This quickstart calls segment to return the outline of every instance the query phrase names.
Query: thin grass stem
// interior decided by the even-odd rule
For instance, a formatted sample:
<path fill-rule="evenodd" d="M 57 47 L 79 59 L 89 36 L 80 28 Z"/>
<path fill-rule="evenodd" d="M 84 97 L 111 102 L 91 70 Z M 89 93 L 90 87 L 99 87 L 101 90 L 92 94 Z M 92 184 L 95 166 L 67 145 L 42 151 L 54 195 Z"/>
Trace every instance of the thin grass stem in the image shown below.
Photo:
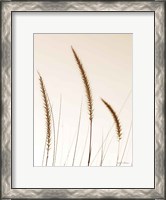
<path fill-rule="evenodd" d="M 114 137 L 116 136 L 114 135 L 113 135 L 108 146 L 107 147 L 107 148 L 103 157 L 103 163 L 105 159 L 108 152 L 108 150 L 112 142 Z"/>
<path fill-rule="evenodd" d="M 76 153 L 78 142 L 78 141 L 80 130 L 81 117 L 82 113 L 82 99 L 81 101 L 80 110 L 79 117 L 78 126 L 77 133 L 76 142 L 75 146 L 73 159 L 72 166 L 74 166 L 75 159 Z"/>
<path fill-rule="evenodd" d="M 45 155 L 47 142 L 47 136 L 46 136 L 44 148 L 43 154 L 42 165 L 43 167 L 44 165 Z"/>
<path fill-rule="evenodd" d="M 74 138 L 73 136 L 72 142 L 69 149 L 66 160 L 65 161 L 64 166 L 66 166 L 68 160 L 72 147 L 74 143 L 75 138 L 77 133 L 75 133 Z"/>
<path fill-rule="evenodd" d="M 126 142 L 123 152 L 120 163 L 119 162 L 119 166 L 121 166 L 123 160 L 126 150 L 128 143 L 131 131 L 132 127 L 132 120 L 131 122 L 130 129 L 129 130 Z"/>
<path fill-rule="evenodd" d="M 56 146 L 54 160 L 54 165 L 55 167 L 57 155 L 58 147 L 59 134 L 61 119 L 61 115 L 62 101 L 62 97 L 60 94 L 60 98 L 59 111 L 59 115 L 58 124 L 57 135 Z"/>
<path fill-rule="evenodd" d="M 62 140 L 62 144 L 61 155 L 60 164 L 62 164 L 63 155 L 64 145 L 64 139 Z M 62 126 L 61 131 L 62 135 L 61 133 L 62 137 L 64 137 L 63 134 L 64 134 L 63 127 L 63 123 L 62 121 Z"/>
<path fill-rule="evenodd" d="M 88 164 L 89 167 L 91 158 L 92 146 L 92 121 L 90 121 L 90 137 L 89 150 Z"/>
<path fill-rule="evenodd" d="M 118 140 L 118 150 L 117 157 L 116 166 L 118 166 L 119 157 L 120 151 L 120 140 Z"/>
<path fill-rule="evenodd" d="M 53 159 L 52 166 L 54 166 L 55 160 L 55 143 L 56 139 L 55 132 L 55 122 L 53 112 L 52 105 L 51 107 L 51 111 L 53 123 L 53 127 L 54 141 L 54 146 L 53 155 Z"/>
<path fill-rule="evenodd" d="M 89 127 L 87 133 L 84 146 L 81 158 L 79 166 L 81 166 L 84 155 L 87 142 L 88 138 L 89 131 Z"/>
<path fill-rule="evenodd" d="M 101 155 L 100 166 L 102 166 L 103 160 L 103 130 L 102 133 L 102 142 Z"/>

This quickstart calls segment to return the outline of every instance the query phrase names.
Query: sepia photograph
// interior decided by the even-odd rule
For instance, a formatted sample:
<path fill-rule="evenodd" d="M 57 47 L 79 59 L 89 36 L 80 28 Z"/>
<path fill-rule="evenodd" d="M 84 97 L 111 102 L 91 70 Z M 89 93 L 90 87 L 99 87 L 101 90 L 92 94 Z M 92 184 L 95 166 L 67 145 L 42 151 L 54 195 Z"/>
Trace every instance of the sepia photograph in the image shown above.
<path fill-rule="evenodd" d="M 123 166 L 132 166 L 132 84 L 132 34 L 125 34 L 34 34 L 34 166 L 76 166 L 80 167 L 93 166 L 93 167 L 112 166 L 118 167 Z"/>

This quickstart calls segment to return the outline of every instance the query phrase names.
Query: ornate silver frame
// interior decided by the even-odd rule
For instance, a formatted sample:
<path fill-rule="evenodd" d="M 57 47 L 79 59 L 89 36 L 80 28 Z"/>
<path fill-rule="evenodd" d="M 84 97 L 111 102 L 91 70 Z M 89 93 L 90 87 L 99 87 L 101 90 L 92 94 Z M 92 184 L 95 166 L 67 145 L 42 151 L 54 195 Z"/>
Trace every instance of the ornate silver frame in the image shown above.
<path fill-rule="evenodd" d="M 47 199 L 54 198 L 88 198 L 86 199 L 95 198 L 110 198 L 114 199 L 119 198 L 127 199 L 131 198 L 148 199 L 164 199 L 165 195 L 165 171 L 164 166 L 165 148 L 165 115 L 164 111 L 165 101 L 164 89 L 165 75 L 165 62 L 164 58 L 165 42 L 165 13 L 164 9 L 165 5 L 164 1 L 148 1 L 142 2 L 129 1 L 131 2 L 91 1 L 80 2 L 72 1 L 53 2 L 39 1 L 32 2 L 2 0 L 1 5 L 1 59 L 1 82 L 2 102 L 1 117 L 2 121 L 1 132 L 1 156 L 2 160 L 1 171 L 1 199 L 21 199 L 26 198 L 30 199 L 37 198 Z M 11 185 L 11 140 L 12 142 L 11 133 L 11 41 L 11 19 L 12 11 L 87 11 L 151 11 L 155 13 L 155 188 L 153 189 L 78 189 L 13 189 Z"/>

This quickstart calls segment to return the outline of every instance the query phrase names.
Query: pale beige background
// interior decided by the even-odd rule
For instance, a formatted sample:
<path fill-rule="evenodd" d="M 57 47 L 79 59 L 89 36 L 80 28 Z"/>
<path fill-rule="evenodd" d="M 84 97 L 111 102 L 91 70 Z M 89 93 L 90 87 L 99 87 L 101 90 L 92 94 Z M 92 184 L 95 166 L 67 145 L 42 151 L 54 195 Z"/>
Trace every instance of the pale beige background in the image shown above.
<path fill-rule="evenodd" d="M 82 97 L 83 99 L 83 105 L 81 125 L 75 164 L 79 166 L 86 138 L 89 124 L 84 86 L 77 66 L 71 50 L 71 44 L 76 51 L 87 73 L 93 94 L 94 104 L 94 118 L 93 125 L 92 148 L 92 161 L 101 144 L 102 140 L 102 131 L 105 138 L 113 123 L 112 116 L 101 102 L 100 97 L 104 98 L 107 102 L 111 104 L 117 113 L 120 111 L 128 95 L 126 103 L 119 116 L 122 128 L 122 136 L 120 152 L 120 159 L 122 155 L 132 120 L 132 44 L 132 34 L 34 34 L 34 166 L 41 166 L 44 146 L 46 128 L 45 123 L 44 112 L 37 71 L 38 70 L 41 74 L 44 80 L 49 97 L 53 108 L 56 129 L 57 131 L 57 127 L 60 95 L 62 95 L 62 112 L 56 166 L 63 166 L 66 161 L 70 146 L 77 131 L 79 111 Z M 110 142 L 111 138 L 115 135 L 109 148 L 103 164 L 105 166 L 115 166 L 116 162 L 118 143 L 114 126 L 106 142 L 106 150 Z M 131 167 L 132 161 L 132 133 L 131 133 L 125 156 L 123 161 L 127 163 L 123 164 Z M 88 148 L 89 144 L 87 141 L 86 151 L 85 151 L 82 164 L 86 167 L 88 158 Z M 74 150 L 73 144 L 67 163 L 71 167 Z M 100 162 L 100 152 L 93 163 L 93 166 L 98 166 Z M 53 145 L 50 152 L 49 166 L 52 166 L 52 155 Z"/>

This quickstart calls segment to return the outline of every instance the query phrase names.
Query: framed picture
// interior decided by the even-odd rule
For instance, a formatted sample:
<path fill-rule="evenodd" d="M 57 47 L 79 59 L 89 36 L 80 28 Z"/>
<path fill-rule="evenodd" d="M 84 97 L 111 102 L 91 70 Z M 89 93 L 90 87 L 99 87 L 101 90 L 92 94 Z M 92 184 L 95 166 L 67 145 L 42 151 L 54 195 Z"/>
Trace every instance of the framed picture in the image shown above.
<path fill-rule="evenodd" d="M 1 131 L 1 199 L 56 199 L 63 198 L 88 199 L 93 198 L 132 199 L 136 198 L 143 199 L 165 199 L 165 171 L 164 167 L 165 147 L 164 130 L 165 118 L 164 112 L 165 100 L 164 93 L 165 71 L 165 61 L 164 57 L 165 45 L 165 3 L 161 1 L 135 2 L 98 1 L 1 1 L 1 89 L 2 94 Z"/>

